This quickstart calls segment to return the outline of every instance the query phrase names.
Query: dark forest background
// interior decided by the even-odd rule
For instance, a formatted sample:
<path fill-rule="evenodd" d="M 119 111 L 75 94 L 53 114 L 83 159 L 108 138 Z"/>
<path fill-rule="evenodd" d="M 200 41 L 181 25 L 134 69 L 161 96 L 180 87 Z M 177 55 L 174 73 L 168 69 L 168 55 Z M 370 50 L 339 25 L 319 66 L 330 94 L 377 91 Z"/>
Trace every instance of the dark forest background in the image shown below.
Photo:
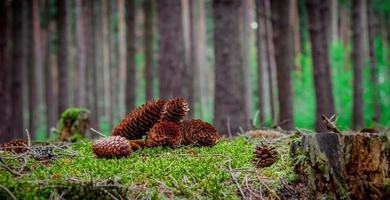
<path fill-rule="evenodd" d="M 190 102 L 191 116 L 213 123 L 221 133 L 230 136 L 249 129 L 279 125 L 285 129 L 302 128 L 324 130 L 320 115 L 339 115 L 337 123 L 343 129 L 359 129 L 365 127 L 387 128 L 390 123 L 390 0 L 199 0 L 0 0 L 0 141 L 24 136 L 24 129 L 28 129 L 33 137 L 41 140 L 49 137 L 61 114 L 67 107 L 82 107 L 91 110 L 90 125 L 107 134 L 129 111 L 151 99 L 179 97 L 184 97 Z"/>

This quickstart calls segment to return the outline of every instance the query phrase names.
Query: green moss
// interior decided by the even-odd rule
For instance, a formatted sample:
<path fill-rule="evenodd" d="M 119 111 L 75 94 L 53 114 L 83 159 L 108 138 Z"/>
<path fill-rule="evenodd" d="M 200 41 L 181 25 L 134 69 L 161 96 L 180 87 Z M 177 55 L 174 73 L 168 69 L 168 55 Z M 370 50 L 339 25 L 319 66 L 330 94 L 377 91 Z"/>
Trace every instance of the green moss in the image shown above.
<path fill-rule="evenodd" d="M 289 149 L 287 141 L 281 141 L 275 144 L 282 157 L 273 165 L 267 168 L 254 170 L 251 162 L 257 141 L 244 137 L 239 138 L 223 140 L 213 147 L 183 147 L 176 149 L 158 147 L 139 150 L 127 158 L 117 159 L 98 159 L 92 154 L 92 141 L 83 141 L 72 145 L 79 155 L 71 159 L 67 158 L 57 159 L 51 166 L 45 166 L 35 161 L 28 165 L 33 169 L 31 173 L 17 178 L 11 176 L 7 171 L 0 169 L 0 184 L 6 186 L 20 199 L 42 198 L 46 199 L 55 192 L 59 195 L 63 192 L 69 195 L 82 193 L 81 191 L 92 196 L 78 196 L 83 199 L 95 199 L 103 193 L 95 187 L 91 187 L 92 183 L 99 183 L 109 180 L 121 185 L 121 188 L 111 188 L 110 193 L 120 195 L 127 198 L 143 197 L 148 199 L 169 197 L 170 195 L 183 198 L 207 198 L 239 199 L 237 187 L 232 180 L 232 176 L 228 169 L 230 163 L 231 168 L 241 172 L 236 174 L 239 183 L 249 177 L 257 181 L 255 170 L 263 177 L 267 177 L 273 181 L 272 187 L 276 188 L 280 187 L 279 178 L 283 176 L 290 181 L 294 180 L 292 161 L 288 153 Z M 0 192 L 0 199 L 4 199 L 5 194 Z M 69 180 L 78 180 L 77 184 Z M 261 183 L 257 183 L 252 187 L 256 187 Z"/>
<path fill-rule="evenodd" d="M 70 123 L 74 123 L 78 117 L 80 113 L 85 112 L 90 112 L 86 109 L 82 108 L 68 108 L 62 113 L 59 121 L 58 128 L 60 132 L 64 129 L 65 123 L 68 119 L 69 120 L 72 122 Z"/>

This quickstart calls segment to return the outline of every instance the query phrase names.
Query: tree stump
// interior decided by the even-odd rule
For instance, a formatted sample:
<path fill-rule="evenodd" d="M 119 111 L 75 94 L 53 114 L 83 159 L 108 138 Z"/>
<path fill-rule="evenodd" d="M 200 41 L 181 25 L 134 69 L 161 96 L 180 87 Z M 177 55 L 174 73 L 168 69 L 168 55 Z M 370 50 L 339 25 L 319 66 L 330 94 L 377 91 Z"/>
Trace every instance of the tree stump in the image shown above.
<path fill-rule="evenodd" d="M 87 131 L 89 126 L 89 119 L 90 111 L 80 108 L 68 108 L 68 109 L 64 111 L 61 115 L 61 117 L 58 123 L 58 130 L 60 134 L 60 140 L 63 141 L 67 141 L 71 140 L 71 137 L 85 137 Z"/>
<path fill-rule="evenodd" d="M 335 199 L 380 199 L 384 198 L 384 190 L 385 182 L 388 177 L 387 171 L 388 169 L 386 152 L 386 148 L 388 142 L 386 137 L 373 134 L 361 133 L 349 134 L 327 133 L 319 133 L 312 135 L 303 135 L 301 141 L 297 141 L 292 144 L 292 155 L 297 162 L 295 169 L 300 179 L 307 187 L 309 198 L 314 199 L 320 199 L 328 197 Z"/>

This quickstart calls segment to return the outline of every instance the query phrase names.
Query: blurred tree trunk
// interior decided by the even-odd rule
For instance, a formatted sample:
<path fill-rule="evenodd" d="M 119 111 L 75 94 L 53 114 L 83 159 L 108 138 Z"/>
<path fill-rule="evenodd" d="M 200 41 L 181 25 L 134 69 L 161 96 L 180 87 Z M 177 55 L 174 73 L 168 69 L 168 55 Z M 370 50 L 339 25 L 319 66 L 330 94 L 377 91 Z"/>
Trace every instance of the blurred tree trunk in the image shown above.
<path fill-rule="evenodd" d="M 135 0 L 128 0 L 127 3 L 127 32 L 127 66 L 126 89 L 126 111 L 128 112 L 134 109 L 135 105 L 136 95 L 136 70 L 135 55 L 136 51 L 135 42 L 135 28 L 136 30 L 135 23 Z M 145 16 L 145 26 L 147 26 L 146 21 L 147 19 L 149 24 L 151 20 L 146 18 L 152 16 Z M 151 64 L 147 59 L 146 62 L 148 65 Z M 154 33 L 144 33 L 147 34 L 151 34 L 147 36 L 150 36 Z M 145 43 L 149 42 L 145 38 Z M 145 48 L 150 48 L 152 47 L 145 47 Z M 149 52 L 152 49 L 148 49 Z M 151 55 L 145 55 L 145 57 Z M 152 31 L 151 29 L 147 31 Z M 152 38 L 147 38 L 148 40 Z M 144 4 L 148 4 L 147 2 Z M 148 67 L 146 64 L 146 68 Z M 152 27 L 147 27 L 150 28 Z M 145 80 L 148 81 L 150 80 Z M 151 98 L 146 98 L 149 99 Z"/>
<path fill-rule="evenodd" d="M 103 58 L 103 38 L 102 23 L 103 19 L 102 4 L 102 0 L 95 0 L 93 6 L 94 33 L 94 39 L 96 52 L 95 55 L 95 60 L 96 66 L 94 70 L 94 75 L 96 82 L 95 88 L 97 97 L 95 99 L 97 102 L 97 112 L 99 115 L 98 120 L 98 124 L 97 129 L 101 124 L 102 120 L 106 120 L 105 117 L 105 106 L 104 99 L 105 101 L 104 92 L 104 82 L 103 75 L 104 77 Z"/>
<path fill-rule="evenodd" d="M 313 72 L 313 76 L 315 89 L 316 101 L 316 121 L 315 126 L 317 131 L 321 132 L 326 131 L 326 127 L 323 124 L 321 116 L 324 115 L 328 117 L 332 116 L 335 112 L 330 72 L 330 68 L 328 42 L 328 32 L 326 27 L 327 25 L 323 19 L 325 17 L 329 17 L 329 1 L 315 0 L 306 0 L 306 6 L 308 13 L 308 23 L 309 27 L 310 39 L 312 46 Z"/>
<path fill-rule="evenodd" d="M 44 80 L 43 57 L 42 35 L 41 18 L 41 4 L 40 0 L 33 0 L 32 8 L 33 36 L 33 53 L 35 69 L 34 70 L 34 74 L 36 86 L 35 91 L 36 89 L 36 104 L 34 105 L 36 110 L 35 115 L 35 123 L 36 127 L 35 132 L 37 131 L 38 126 L 45 123 L 44 111 L 45 101 L 44 95 L 45 91 Z"/>
<path fill-rule="evenodd" d="M 190 4 L 191 4 L 190 0 L 181 0 L 182 6 L 182 14 L 183 34 L 185 50 L 185 73 L 186 75 L 185 84 L 188 89 L 187 96 L 188 94 L 188 96 L 187 100 L 189 104 L 190 110 L 186 116 L 191 118 L 195 113 L 195 99 L 194 94 L 195 90 L 194 85 L 195 77 L 195 67 L 192 62 L 193 49 L 192 45 L 192 34 L 191 30 L 192 26 L 191 21 L 191 17 L 192 13 L 191 8 L 192 8 Z"/>
<path fill-rule="evenodd" d="M 104 101 L 105 115 L 108 119 L 109 124 L 111 130 L 113 119 L 112 111 L 111 98 L 111 90 L 112 90 L 111 86 L 110 55 L 110 26 L 111 24 L 109 20 L 110 20 L 109 13 L 110 15 L 109 8 L 109 4 L 108 0 L 102 0 L 102 25 L 101 29 L 102 33 L 102 38 L 103 60 L 103 73 L 104 91 L 103 95 L 104 97 Z"/>
<path fill-rule="evenodd" d="M 370 78 L 372 86 L 371 93 L 372 91 L 372 98 L 373 108 L 374 112 L 373 121 L 378 123 L 380 122 L 381 114 L 380 98 L 378 84 L 378 71 L 377 62 L 375 54 L 375 40 L 378 35 L 378 20 L 374 12 L 374 0 L 367 0 L 368 5 L 367 6 L 368 25 L 369 41 L 369 48 L 370 70 Z"/>
<path fill-rule="evenodd" d="M 129 106 L 129 108 L 134 107 L 134 102 L 126 105 L 127 93 L 132 91 L 126 91 L 126 84 L 127 66 L 127 60 L 126 61 L 127 53 L 127 45 L 130 43 L 126 43 L 126 23 L 125 0 L 118 0 L 117 4 L 118 14 L 118 40 L 119 54 L 118 73 L 119 73 L 117 77 L 119 82 L 118 85 L 118 90 L 119 94 L 118 99 L 118 120 L 122 118 L 130 110 L 126 111 L 127 106 Z M 127 59 L 131 59 L 133 60 L 131 54 L 129 54 Z M 135 96 L 135 91 L 133 90 L 134 95 Z M 135 97 L 134 99 L 135 102 Z"/>
<path fill-rule="evenodd" d="M 351 15 L 352 22 L 352 36 L 353 46 L 352 51 L 353 73 L 353 115 L 352 128 L 356 130 L 362 128 L 364 124 L 363 113 L 363 92 L 362 81 L 363 79 L 362 74 L 364 62 L 364 36 L 363 32 L 364 30 L 363 13 L 365 12 L 364 7 L 364 0 L 352 0 L 352 17 Z"/>
<path fill-rule="evenodd" d="M 110 52 L 109 50 L 110 57 L 109 55 L 110 60 L 109 63 L 111 87 L 110 89 L 111 105 L 112 106 L 111 111 L 111 120 L 110 120 L 113 124 L 117 123 L 119 116 L 118 117 L 119 111 L 119 67 L 119 58 L 118 35 L 119 37 L 118 30 L 118 0 L 108 1 L 109 10 L 108 15 L 109 16 L 108 21 L 108 28 L 109 46 Z"/>
<path fill-rule="evenodd" d="M 91 119 L 90 123 L 91 127 L 98 127 L 99 118 L 98 107 L 98 99 L 97 82 L 96 67 L 97 69 L 96 62 L 96 58 L 97 50 L 96 46 L 97 42 L 96 37 L 97 32 L 96 29 L 96 24 L 97 20 L 94 13 L 94 5 L 98 1 L 83 1 L 82 9 L 82 17 L 85 23 L 84 28 L 85 28 L 84 32 L 86 45 L 86 88 L 87 108 L 92 112 Z"/>
<path fill-rule="evenodd" d="M 67 96 L 68 92 L 68 78 L 67 80 L 68 74 L 68 52 L 67 37 L 69 24 L 68 19 L 69 10 L 67 9 L 66 0 L 57 0 L 57 29 L 58 51 L 57 63 L 58 67 L 58 112 L 61 113 L 68 107 L 68 100 Z"/>
<path fill-rule="evenodd" d="M 78 60 L 75 80 L 76 84 L 75 83 L 76 99 L 76 106 L 82 107 L 86 107 L 86 44 L 86 38 L 85 31 L 86 27 L 85 20 L 83 16 L 83 0 L 76 0 L 76 26 L 77 40 Z M 61 95 L 60 98 L 62 97 Z"/>
<path fill-rule="evenodd" d="M 55 88 L 53 73 L 54 69 L 58 65 L 54 65 L 51 61 L 52 56 L 51 55 L 51 48 L 52 48 L 51 44 L 52 34 L 56 32 L 51 26 L 54 20 L 50 12 L 49 5 L 49 1 L 45 0 L 43 3 L 43 13 L 45 18 L 42 29 L 43 46 L 43 50 L 44 56 L 43 60 L 45 79 L 44 78 L 45 84 L 45 89 L 46 111 L 47 137 L 50 137 L 50 129 L 56 125 L 57 117 L 57 108 L 55 102 L 56 101 L 54 88 Z"/>
<path fill-rule="evenodd" d="M 0 106 L 1 104 L 0 111 L 1 115 L 0 116 L 0 143 L 6 142 L 12 138 L 12 134 L 10 131 L 10 114 L 11 102 L 9 97 L 9 93 L 10 93 L 8 84 L 9 80 L 10 68 L 8 57 L 8 32 L 10 27 L 9 22 L 9 6 L 7 1 L 1 1 L 0 4 L 0 64 Z"/>
<path fill-rule="evenodd" d="M 22 75 L 24 59 L 22 42 L 23 32 L 23 4 L 23 0 L 11 0 L 12 17 L 11 36 L 12 43 L 11 62 L 12 66 L 10 76 L 11 74 L 11 84 L 10 88 L 11 92 L 10 98 L 12 101 L 11 110 L 11 114 L 10 118 L 12 135 L 10 135 L 10 138 L 16 138 L 23 137 L 24 134 L 23 129 L 23 116 L 22 85 Z"/>
<path fill-rule="evenodd" d="M 339 29 L 340 33 L 340 37 L 343 42 L 344 46 L 344 48 L 347 48 L 349 44 L 350 36 L 350 27 L 351 29 L 350 22 L 350 16 L 349 9 L 344 5 L 345 6 L 341 5 L 339 6 L 340 18 L 340 25 Z"/>
<path fill-rule="evenodd" d="M 153 15 L 154 1 L 152 0 L 145 0 L 143 4 L 144 16 L 145 16 L 144 25 L 144 38 L 145 70 L 146 100 L 150 100 L 153 99 L 153 86 L 154 82 L 153 61 L 153 22 L 154 20 Z"/>
<path fill-rule="evenodd" d="M 163 1 L 157 1 L 158 21 L 159 43 L 159 65 L 158 69 L 159 79 L 159 85 L 160 97 L 167 99 L 167 98 L 182 97 L 187 99 L 189 96 L 187 84 L 187 79 L 185 57 L 185 52 L 183 28 L 183 23 L 181 18 L 176 16 L 178 13 L 182 13 L 182 4 L 181 0 L 165 0 Z"/>
<path fill-rule="evenodd" d="M 240 16 L 243 5 L 243 1 L 227 0 L 213 0 L 214 24 L 214 37 L 215 59 L 215 73 L 216 77 L 215 81 L 215 102 L 214 123 L 220 133 L 228 136 L 237 135 L 241 128 L 245 129 L 248 127 L 249 123 L 248 115 L 246 107 L 247 102 L 245 92 L 245 74 L 242 62 L 242 55 L 240 29 L 241 18 Z"/>
<path fill-rule="evenodd" d="M 27 15 L 25 20 L 27 24 L 26 44 L 25 49 L 27 56 L 27 60 L 26 64 L 27 70 L 27 83 L 28 91 L 27 95 L 28 101 L 28 130 L 29 128 L 31 138 L 34 138 L 37 126 L 37 105 L 38 101 L 37 86 L 37 80 L 36 67 L 37 67 L 34 56 L 35 52 L 34 46 L 35 42 L 33 24 L 34 24 L 35 16 L 33 11 L 33 7 L 34 1 L 26 1 L 27 4 L 26 9 Z"/>
<path fill-rule="evenodd" d="M 298 73 L 298 77 L 301 77 L 302 75 L 302 70 L 300 64 L 295 62 L 296 57 L 297 58 L 301 51 L 300 31 L 299 21 L 298 4 L 297 0 L 291 0 L 290 5 L 290 16 L 289 21 L 290 19 L 290 25 L 292 29 L 293 37 L 293 50 L 294 48 L 293 60 L 295 68 L 294 68 Z"/>
<path fill-rule="evenodd" d="M 252 83 L 250 73 L 251 75 L 251 68 L 250 63 L 251 55 L 250 51 L 253 43 L 252 30 L 253 30 L 250 25 L 253 20 L 251 11 L 253 10 L 253 0 L 243 0 L 243 4 L 241 8 L 240 15 L 240 19 L 241 21 L 240 26 L 241 32 L 240 36 L 242 48 L 242 63 L 244 71 L 244 77 L 247 77 L 243 80 L 245 85 L 244 87 L 245 101 L 246 99 L 245 107 L 248 119 L 252 118 L 252 106 L 253 102 L 252 101 L 253 97 L 252 90 Z"/>
<path fill-rule="evenodd" d="M 329 32 L 330 38 L 330 42 L 334 42 L 338 40 L 338 24 L 339 20 L 338 13 L 338 0 L 330 0 L 330 34 Z"/>
<path fill-rule="evenodd" d="M 292 84 L 291 75 L 291 71 L 294 65 L 293 50 L 293 44 L 292 31 L 288 19 L 290 15 L 289 5 L 290 1 L 274 0 L 271 4 L 272 15 L 273 23 L 275 49 L 276 49 L 277 78 L 278 88 L 279 110 L 279 121 L 281 128 L 285 129 L 290 130 L 294 128 L 293 101 Z"/>
<path fill-rule="evenodd" d="M 267 70 L 268 77 L 269 95 L 269 99 L 270 103 L 271 111 L 272 122 L 275 123 L 277 122 L 277 108 L 275 102 L 277 102 L 277 89 L 278 91 L 276 80 L 277 82 L 276 73 L 276 65 L 275 50 L 273 38 L 273 29 L 272 20 L 271 5 L 271 1 L 269 0 L 264 0 L 265 23 L 266 43 L 267 60 L 268 66 L 266 70 Z"/>
<path fill-rule="evenodd" d="M 206 43 L 205 37 L 206 33 L 205 20 L 205 0 L 190 0 L 190 24 L 191 56 L 190 63 L 194 71 L 193 89 L 194 89 L 193 97 L 194 101 L 192 108 L 196 114 L 202 118 L 203 116 L 203 110 L 206 104 L 206 99 L 205 99 L 207 95 L 203 85 L 207 83 L 205 74 L 208 71 L 203 68 L 207 68 L 205 47 Z"/>
<path fill-rule="evenodd" d="M 257 37 L 256 43 L 257 47 L 257 62 L 258 88 L 259 102 L 258 106 L 259 112 L 259 121 L 260 125 L 263 125 L 265 118 L 265 103 L 266 99 L 265 97 L 266 73 L 268 65 L 267 54 L 267 45 L 266 40 L 267 42 L 266 27 L 266 16 L 264 2 L 263 0 L 256 0 L 256 20 L 258 24 L 256 35 Z"/>

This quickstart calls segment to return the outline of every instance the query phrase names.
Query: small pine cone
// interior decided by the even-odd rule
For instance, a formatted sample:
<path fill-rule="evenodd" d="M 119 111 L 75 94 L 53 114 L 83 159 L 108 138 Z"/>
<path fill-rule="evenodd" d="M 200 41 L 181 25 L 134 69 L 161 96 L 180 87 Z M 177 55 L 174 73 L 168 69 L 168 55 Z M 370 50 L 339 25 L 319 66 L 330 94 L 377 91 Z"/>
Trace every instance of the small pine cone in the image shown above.
<path fill-rule="evenodd" d="M 263 144 L 262 144 L 258 146 L 257 145 L 255 153 L 255 157 L 252 162 L 257 168 L 261 168 L 270 166 L 276 162 L 278 160 L 279 156 L 278 152 L 276 151 L 275 147 L 269 145 Z"/>
<path fill-rule="evenodd" d="M 182 98 L 176 98 L 168 101 L 165 105 L 162 113 L 161 120 L 175 122 L 180 122 L 181 120 L 188 112 L 190 110 L 188 104 L 186 100 Z"/>
<path fill-rule="evenodd" d="M 211 146 L 215 145 L 218 139 L 219 138 L 218 133 L 214 126 L 208 123 L 198 119 L 193 119 L 191 120 L 186 120 L 180 123 L 180 131 L 183 136 L 183 140 L 182 144 L 186 145 L 190 145 L 192 144 L 200 146 Z"/>
<path fill-rule="evenodd" d="M 172 148 L 174 148 L 180 144 L 182 140 L 182 135 L 180 134 L 179 127 L 176 123 L 167 121 L 160 121 L 160 122 L 154 125 L 152 129 L 148 132 L 146 140 L 146 145 L 150 147 L 163 146 L 168 146 Z"/>
<path fill-rule="evenodd" d="M 102 158 L 116 158 L 125 157 L 131 154 L 132 150 L 130 145 L 126 138 L 119 136 L 110 136 L 112 137 L 104 138 L 100 139 L 94 142 L 93 147 L 93 152 L 97 157 Z"/>
<path fill-rule="evenodd" d="M 162 111 L 166 102 L 165 100 L 159 100 L 155 101 L 150 101 L 138 108 L 137 108 L 131 112 L 120 122 L 118 126 L 113 129 L 112 134 L 114 136 L 118 136 L 116 135 L 122 136 L 130 140 L 137 139 L 141 139 L 143 135 L 146 135 L 150 128 L 152 128 L 154 124 L 158 122 L 161 116 Z"/>
<path fill-rule="evenodd" d="M 0 145 L 0 149 L 11 152 L 16 153 L 23 153 L 27 151 L 26 145 L 27 147 L 27 141 L 23 139 L 15 139 Z"/>

